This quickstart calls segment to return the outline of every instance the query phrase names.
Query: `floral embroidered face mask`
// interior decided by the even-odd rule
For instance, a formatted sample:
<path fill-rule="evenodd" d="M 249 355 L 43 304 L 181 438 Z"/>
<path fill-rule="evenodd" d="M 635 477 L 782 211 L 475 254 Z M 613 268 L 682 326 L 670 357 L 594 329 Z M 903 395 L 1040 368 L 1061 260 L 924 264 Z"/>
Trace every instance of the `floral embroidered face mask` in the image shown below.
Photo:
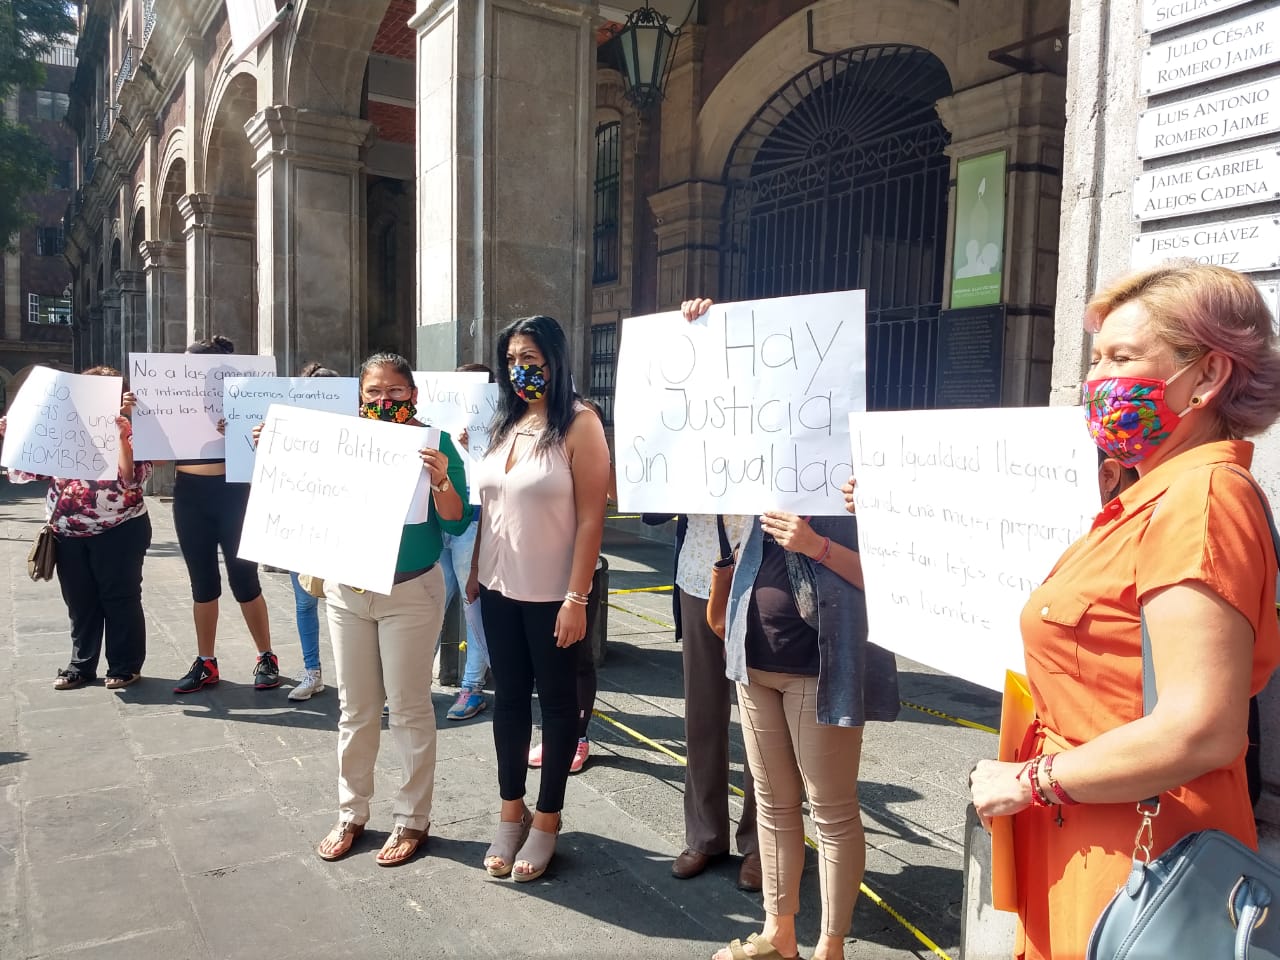
<path fill-rule="evenodd" d="M 1083 386 L 1083 400 L 1089 432 L 1097 446 L 1107 455 L 1128 468 L 1146 459 L 1155 448 L 1164 442 L 1181 421 L 1197 404 L 1193 403 L 1180 412 L 1174 411 L 1164 399 L 1167 387 L 1187 370 L 1189 365 L 1166 380 L 1137 377 L 1117 377 L 1089 380 Z"/>
<path fill-rule="evenodd" d="M 515 364 L 510 367 L 509 375 L 515 394 L 527 402 L 533 400 L 541 400 L 546 396 L 547 380 L 544 367 L 536 364 Z"/>
<path fill-rule="evenodd" d="M 416 417 L 416 407 L 411 400 L 395 400 L 384 398 L 379 400 L 363 403 L 361 407 L 361 416 L 366 418 L 404 424 Z"/>

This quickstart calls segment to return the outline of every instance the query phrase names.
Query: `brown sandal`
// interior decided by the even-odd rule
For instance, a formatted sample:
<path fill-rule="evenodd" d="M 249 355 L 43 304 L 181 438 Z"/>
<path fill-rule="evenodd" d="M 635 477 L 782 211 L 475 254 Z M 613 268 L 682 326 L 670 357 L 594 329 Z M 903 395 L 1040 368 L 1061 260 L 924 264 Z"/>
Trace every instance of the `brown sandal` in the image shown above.
<path fill-rule="evenodd" d="M 332 862 L 342 858 L 349 853 L 356 839 L 360 837 L 364 831 L 366 825 L 348 821 L 340 821 L 321 842 L 316 851 L 321 859 Z M 330 848 L 327 853 L 324 848 L 326 843 L 330 844 Z"/>
<path fill-rule="evenodd" d="M 105 681 L 105 688 L 111 690 L 118 690 L 126 688 L 139 681 L 141 678 L 141 673 L 134 673 L 127 676 L 108 676 Z"/>
<path fill-rule="evenodd" d="M 76 689 L 83 686 L 88 682 L 83 675 L 74 670 L 69 670 L 59 669 L 53 684 L 54 689 L 59 690 L 69 690 Z"/>
<path fill-rule="evenodd" d="M 411 859 L 417 851 L 420 844 L 427 837 L 427 830 L 417 830 L 397 824 L 390 835 L 376 858 L 378 865 L 388 867 L 399 865 Z M 402 852 L 394 856 L 388 856 L 389 852 L 393 851 L 398 847 L 402 847 Z"/>
<path fill-rule="evenodd" d="M 788 959 L 774 947 L 771 942 L 759 934 L 752 933 L 748 938 L 745 945 L 741 940 L 735 939 L 727 945 L 733 960 L 799 960 L 799 955 Z M 748 952 L 745 948 L 748 944 L 753 948 L 753 952 Z"/>

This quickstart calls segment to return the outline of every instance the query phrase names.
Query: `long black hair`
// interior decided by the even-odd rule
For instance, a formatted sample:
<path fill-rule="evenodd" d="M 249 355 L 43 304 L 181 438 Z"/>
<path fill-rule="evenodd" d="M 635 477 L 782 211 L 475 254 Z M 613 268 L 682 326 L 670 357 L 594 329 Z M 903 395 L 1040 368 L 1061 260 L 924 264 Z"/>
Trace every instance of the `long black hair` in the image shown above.
<path fill-rule="evenodd" d="M 501 372 L 496 377 L 499 388 L 498 405 L 491 430 L 490 450 L 503 442 L 527 409 L 528 404 L 517 395 L 510 381 L 507 351 L 511 339 L 516 336 L 529 336 L 543 354 L 548 381 L 545 401 L 547 425 L 536 445 L 539 450 L 563 444 L 574 415 L 575 392 L 573 388 L 566 337 L 559 323 L 551 317 L 539 315 L 514 320 L 498 334 L 494 369 Z"/>

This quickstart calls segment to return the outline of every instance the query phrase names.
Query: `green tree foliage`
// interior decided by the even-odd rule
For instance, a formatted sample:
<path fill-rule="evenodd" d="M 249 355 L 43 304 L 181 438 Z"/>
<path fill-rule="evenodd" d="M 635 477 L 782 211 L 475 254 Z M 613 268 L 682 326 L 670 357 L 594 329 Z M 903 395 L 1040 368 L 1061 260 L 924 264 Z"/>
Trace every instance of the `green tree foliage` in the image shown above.
<path fill-rule="evenodd" d="M 67 0 L 0 0 L 0 105 L 21 90 L 38 89 L 46 73 L 40 58 L 73 34 L 75 26 Z M 26 196 L 46 190 L 54 160 L 45 143 L 24 125 L 10 121 L 4 111 L 0 111 L 0 247 L 4 245 L 29 220 L 24 204 Z"/>

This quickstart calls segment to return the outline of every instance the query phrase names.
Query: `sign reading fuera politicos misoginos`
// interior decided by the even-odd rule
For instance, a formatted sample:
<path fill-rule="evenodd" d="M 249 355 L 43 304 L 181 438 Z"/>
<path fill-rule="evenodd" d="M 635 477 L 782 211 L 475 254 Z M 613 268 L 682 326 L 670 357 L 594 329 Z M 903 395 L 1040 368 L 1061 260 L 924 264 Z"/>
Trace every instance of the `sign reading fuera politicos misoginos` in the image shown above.
<path fill-rule="evenodd" d="M 1145 159 L 1216 146 L 1230 142 L 1280 131 L 1280 77 L 1235 86 L 1198 97 L 1143 111 L 1139 116 L 1137 127 L 1137 152 L 1139 157 Z"/>
<path fill-rule="evenodd" d="M 1271 215 L 1143 233 L 1134 237 L 1131 267 L 1141 269 L 1174 257 L 1188 257 L 1202 263 L 1225 266 L 1240 272 L 1248 272 L 1280 268 L 1280 219 Z"/>
<path fill-rule="evenodd" d="M 1203 18 L 1240 5 L 1249 0 L 1144 0 L 1142 12 L 1142 28 L 1145 33 L 1154 33 Z"/>
<path fill-rule="evenodd" d="M 1280 149 L 1273 145 L 1146 171 L 1134 179 L 1133 210 L 1135 220 L 1148 221 L 1280 199 Z"/>
<path fill-rule="evenodd" d="M 1204 83 L 1219 78 L 1280 61 L 1280 8 L 1272 7 L 1257 12 L 1242 13 L 1229 21 L 1182 36 L 1152 44 L 1144 53 L 1141 66 L 1141 90 L 1147 96 Z"/>

